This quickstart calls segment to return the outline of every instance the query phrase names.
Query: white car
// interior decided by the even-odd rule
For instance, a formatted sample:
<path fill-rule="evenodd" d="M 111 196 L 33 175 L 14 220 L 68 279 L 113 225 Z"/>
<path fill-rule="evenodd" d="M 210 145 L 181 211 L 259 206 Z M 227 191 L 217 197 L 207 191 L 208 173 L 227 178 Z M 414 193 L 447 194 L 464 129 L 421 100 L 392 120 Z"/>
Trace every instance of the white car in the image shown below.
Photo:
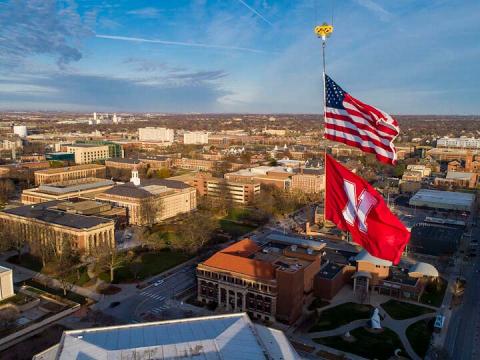
<path fill-rule="evenodd" d="M 160 280 L 154 283 L 155 288 L 156 287 L 163 284 L 164 282 L 164 280 Z"/>

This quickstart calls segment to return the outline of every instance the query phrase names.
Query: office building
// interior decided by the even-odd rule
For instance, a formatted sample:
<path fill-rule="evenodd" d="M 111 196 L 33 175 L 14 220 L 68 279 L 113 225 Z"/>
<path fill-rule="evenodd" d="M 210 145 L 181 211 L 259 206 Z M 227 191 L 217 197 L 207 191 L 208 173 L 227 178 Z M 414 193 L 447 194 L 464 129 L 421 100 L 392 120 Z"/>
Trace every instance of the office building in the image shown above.
<path fill-rule="evenodd" d="M 172 164 L 173 167 L 190 170 L 205 171 L 213 171 L 217 165 L 219 161 L 209 160 L 200 159 L 178 158 L 174 158 Z"/>
<path fill-rule="evenodd" d="M 109 145 L 80 144 L 75 144 L 73 145 L 67 145 L 67 152 L 73 153 L 75 157 L 75 163 L 80 165 L 81 164 L 88 164 L 100 160 L 104 160 L 110 157 Z"/>
<path fill-rule="evenodd" d="M 249 239 L 244 239 L 218 252 L 197 266 L 198 300 L 207 303 L 216 303 L 227 311 L 246 312 L 253 318 L 268 320 L 277 319 L 291 324 L 300 317 L 307 296 L 312 293 L 314 276 L 319 271 L 321 262 L 321 255 L 324 244 L 310 242 L 306 245 L 297 239 L 282 241 L 271 241 L 263 247 Z"/>
<path fill-rule="evenodd" d="M 148 127 L 144 128 L 139 128 L 138 131 L 139 141 L 164 142 L 168 142 L 173 143 L 174 139 L 174 135 L 175 133 L 173 129 L 171 129 L 160 127 Z"/>
<path fill-rule="evenodd" d="M 26 126 L 24 125 L 16 125 L 14 126 L 13 127 L 13 133 L 21 138 L 26 138 L 28 134 L 28 131 Z"/>
<path fill-rule="evenodd" d="M 435 178 L 434 183 L 436 186 L 445 187 L 469 188 L 473 189 L 477 187 L 479 173 L 473 173 L 454 171 L 448 171 L 445 178 Z"/>
<path fill-rule="evenodd" d="M 93 164 L 85 164 L 87 165 L 82 165 L 60 168 L 54 168 L 42 170 L 35 171 L 34 175 L 35 177 L 35 184 L 37 185 L 62 182 L 66 181 L 73 180 L 88 178 L 105 178 L 105 166 L 101 165 Z"/>
<path fill-rule="evenodd" d="M 235 203 L 245 205 L 251 204 L 260 193 L 260 183 L 255 181 L 235 182 L 220 178 L 215 178 L 206 173 L 198 173 L 194 179 L 194 187 L 198 190 L 199 195 L 211 197 L 216 199 L 220 198 L 230 200 Z"/>
<path fill-rule="evenodd" d="M 307 193 L 322 193 L 325 189 L 325 177 L 323 169 L 318 169 L 300 168 L 296 173 L 291 176 L 291 190 L 298 190 Z"/>
<path fill-rule="evenodd" d="M 96 196 L 97 200 L 111 203 L 121 207 L 127 208 L 129 220 L 129 224 L 140 225 L 155 223 L 196 209 L 196 190 L 182 182 L 178 181 L 163 179 L 146 179 L 140 180 L 137 170 L 133 170 L 131 181 L 127 183 L 115 186 Z"/>
<path fill-rule="evenodd" d="M 32 360 L 75 359 L 154 359 L 159 360 L 182 359 L 213 359 L 248 360 L 297 360 L 301 359 L 292 346 L 282 331 L 266 327 L 252 322 L 246 314 L 227 314 L 177 320 L 173 320 L 77 330 L 69 330 L 64 332 L 61 338 L 60 343 L 34 356 Z"/>
<path fill-rule="evenodd" d="M 283 190 L 289 189 L 291 185 L 291 178 L 294 173 L 294 169 L 278 166 L 259 166 L 247 169 L 241 169 L 235 172 L 228 173 L 224 175 L 225 179 L 232 181 L 242 182 L 243 181 L 255 181 L 265 185 L 273 185 Z"/>
<path fill-rule="evenodd" d="M 480 139 L 463 137 L 457 138 L 451 138 L 445 137 L 437 140 L 437 147 L 442 148 L 449 148 L 470 149 L 480 149 Z"/>
<path fill-rule="evenodd" d="M 197 145 L 208 144 L 208 133 L 206 132 L 196 131 L 194 132 L 185 132 L 184 135 L 184 144 L 190 144 Z"/>
<path fill-rule="evenodd" d="M 56 183 L 42 184 L 36 188 L 23 190 L 21 197 L 22 204 L 33 204 L 55 200 L 64 200 L 77 197 L 94 198 L 96 194 L 103 192 L 113 187 L 115 184 L 112 180 L 93 178 L 83 178 L 85 179 L 70 180 Z"/>
<path fill-rule="evenodd" d="M 406 169 L 409 171 L 413 171 L 420 172 L 422 178 L 430 176 L 432 170 L 431 169 L 431 168 L 425 165 L 421 164 L 410 164 L 409 166 L 408 164 Z"/>
<path fill-rule="evenodd" d="M 71 243 L 72 248 L 89 253 L 95 248 L 104 244 L 115 245 L 114 228 L 114 221 L 110 219 L 97 216 L 90 216 L 72 213 L 60 210 L 57 206 L 62 202 L 56 201 L 51 201 L 38 204 L 19 207 L 0 211 L 0 227 L 12 229 L 25 239 L 32 249 L 37 249 L 48 241 L 54 241 L 58 249 L 62 249 L 60 245 L 62 241 L 67 240 Z"/>

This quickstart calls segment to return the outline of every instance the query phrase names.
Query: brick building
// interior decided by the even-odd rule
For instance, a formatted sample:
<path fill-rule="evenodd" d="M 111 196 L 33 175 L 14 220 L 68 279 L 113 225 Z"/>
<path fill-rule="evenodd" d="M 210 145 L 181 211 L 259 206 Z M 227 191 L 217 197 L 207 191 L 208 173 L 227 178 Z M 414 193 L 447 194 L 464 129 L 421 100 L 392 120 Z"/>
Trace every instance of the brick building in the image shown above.
<path fill-rule="evenodd" d="M 271 242 L 262 247 L 249 239 L 244 239 L 215 254 L 197 266 L 198 300 L 207 303 L 213 302 L 228 310 L 246 312 L 253 318 L 268 320 L 276 319 L 290 324 L 299 319 L 306 299 L 313 291 L 313 278 L 320 268 L 322 246 L 309 247 L 296 244 L 289 244 L 277 242 Z"/>
<path fill-rule="evenodd" d="M 43 184 L 54 183 L 72 180 L 87 178 L 105 178 L 105 166 L 101 165 L 93 164 L 88 164 L 84 165 L 72 166 L 70 167 L 56 168 L 34 171 L 35 183 L 37 186 Z"/>

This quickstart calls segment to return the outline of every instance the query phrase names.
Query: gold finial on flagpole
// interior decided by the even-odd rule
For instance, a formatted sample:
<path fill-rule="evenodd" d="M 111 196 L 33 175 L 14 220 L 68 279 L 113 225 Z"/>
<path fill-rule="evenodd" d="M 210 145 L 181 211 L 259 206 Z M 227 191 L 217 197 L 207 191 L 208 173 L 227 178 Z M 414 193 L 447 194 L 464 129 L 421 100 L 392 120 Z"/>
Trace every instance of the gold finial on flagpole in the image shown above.
<path fill-rule="evenodd" d="M 325 42 L 327 37 L 328 37 L 332 34 L 334 29 L 333 26 L 326 23 L 321 24 L 323 25 L 317 25 L 314 29 L 315 34 L 319 37 Z"/>

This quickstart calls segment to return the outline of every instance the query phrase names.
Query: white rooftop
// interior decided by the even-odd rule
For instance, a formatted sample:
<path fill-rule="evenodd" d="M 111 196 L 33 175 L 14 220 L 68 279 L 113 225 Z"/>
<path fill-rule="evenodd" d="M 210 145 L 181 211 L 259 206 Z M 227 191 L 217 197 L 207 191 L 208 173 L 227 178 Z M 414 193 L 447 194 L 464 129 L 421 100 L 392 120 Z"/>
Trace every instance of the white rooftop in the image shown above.
<path fill-rule="evenodd" d="M 424 189 L 420 189 L 410 200 L 408 204 L 416 206 L 423 206 L 456 210 L 470 210 L 475 199 L 475 195 L 470 193 L 458 192 L 444 191 Z"/>
<path fill-rule="evenodd" d="M 116 360 L 125 359 L 156 359 L 160 360 L 171 359 L 219 359 L 245 360 L 268 359 L 277 360 L 296 359 L 300 358 L 282 332 L 252 323 L 245 313 L 225 315 L 138 324 L 81 330 L 65 331 L 59 345 L 35 356 L 33 360 L 94 359 Z"/>
<path fill-rule="evenodd" d="M 381 259 L 372 255 L 365 250 L 362 250 L 355 258 L 356 261 L 364 261 L 369 262 L 375 265 L 384 266 L 388 266 L 386 267 L 392 266 L 392 262 L 390 261 Z"/>
<path fill-rule="evenodd" d="M 446 179 L 465 180 L 470 180 L 473 174 L 468 172 L 460 172 L 448 171 L 447 174 Z"/>

